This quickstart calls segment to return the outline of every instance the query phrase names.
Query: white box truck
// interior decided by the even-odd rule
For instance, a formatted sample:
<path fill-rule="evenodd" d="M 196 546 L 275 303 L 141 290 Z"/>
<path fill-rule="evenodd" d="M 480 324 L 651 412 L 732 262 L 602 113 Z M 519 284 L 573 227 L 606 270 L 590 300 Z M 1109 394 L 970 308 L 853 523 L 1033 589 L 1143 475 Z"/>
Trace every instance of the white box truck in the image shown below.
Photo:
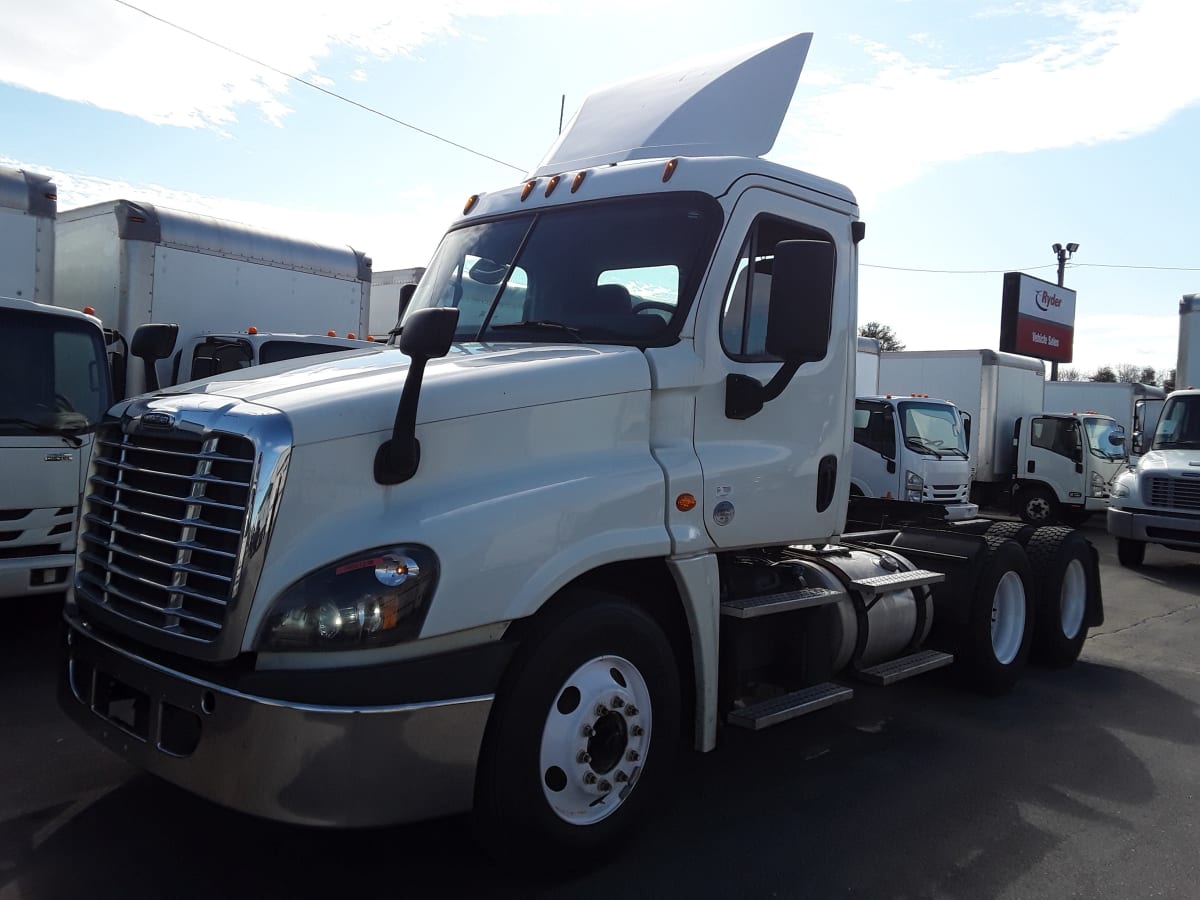
<path fill-rule="evenodd" d="M 404 306 L 425 270 L 423 266 L 402 269 L 388 270 L 375 272 L 372 277 L 369 334 L 377 339 L 386 339 L 399 322 Z"/>
<path fill-rule="evenodd" d="M 1200 388 L 1200 293 L 1184 295 L 1181 299 L 1179 310 L 1180 314 L 1179 341 L 1175 385 L 1176 389 Z"/>
<path fill-rule="evenodd" d="M 901 395 L 920 394 L 947 400 L 969 415 L 971 459 L 974 470 L 971 499 L 983 507 L 1010 508 L 1035 525 L 1061 522 L 1078 525 L 1095 512 L 1106 510 L 1112 481 L 1125 463 L 1124 433 L 1113 419 L 1102 415 L 1075 415 L 1044 411 L 1044 363 L 1031 358 L 983 349 L 885 352 L 880 361 L 880 391 Z"/>
<path fill-rule="evenodd" d="M 859 336 L 857 342 L 855 375 L 856 385 L 856 393 L 861 396 L 878 394 L 880 348 L 878 339 Z"/>
<path fill-rule="evenodd" d="M 774 140 L 812 37 L 805 34 L 677 73 L 636 81 L 590 96 L 543 163 L 521 184 L 471 198 L 438 247 L 391 346 L 237 373 L 116 405 L 103 425 L 89 480 L 60 700 L 76 723 L 128 761 L 220 803 L 282 821 L 342 826 L 400 822 L 472 810 L 485 847 L 517 866 L 595 865 L 661 802 L 681 741 L 704 752 L 716 747 L 722 726 L 762 729 L 851 698 L 862 679 L 883 685 L 956 661 L 967 681 L 990 693 L 1012 687 L 1033 649 L 1054 665 L 1070 664 L 1102 613 L 1096 551 L 1077 530 L 1005 524 L 845 534 L 854 404 L 857 243 L 865 236 L 853 193 L 836 183 L 761 159 Z"/>
<path fill-rule="evenodd" d="M 1047 410 L 1059 412 L 1093 412 L 1105 415 L 1115 420 L 1129 437 L 1129 451 L 1137 454 L 1143 440 L 1148 444 L 1153 433 L 1166 396 L 1166 391 L 1160 387 L 1138 383 L 1082 381 L 1078 382 L 1048 381 L 1045 386 L 1045 405 Z"/>
<path fill-rule="evenodd" d="M 57 217 L 53 304 L 78 310 L 89 309 L 128 342 L 139 326 L 152 323 L 178 324 L 177 342 L 169 355 L 153 362 L 159 386 L 189 379 L 192 358 L 211 358 L 210 347 L 202 347 L 208 334 L 227 337 L 253 328 L 263 332 L 366 337 L 370 304 L 371 266 L 368 256 L 347 246 L 335 247 L 277 234 L 241 224 L 122 199 L 62 212 Z M 137 394 L 147 387 L 142 366 L 129 365 L 125 393 Z"/>

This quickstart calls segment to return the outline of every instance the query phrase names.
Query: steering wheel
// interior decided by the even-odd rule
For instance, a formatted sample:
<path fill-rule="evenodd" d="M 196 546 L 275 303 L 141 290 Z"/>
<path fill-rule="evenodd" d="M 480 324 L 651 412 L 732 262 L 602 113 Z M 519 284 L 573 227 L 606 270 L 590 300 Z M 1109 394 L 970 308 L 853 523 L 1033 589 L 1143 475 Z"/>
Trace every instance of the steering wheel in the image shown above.
<path fill-rule="evenodd" d="M 635 315 L 647 311 L 664 312 L 668 314 L 667 319 L 678 309 L 676 305 L 660 301 L 648 300 L 650 301 L 641 301 L 633 305 L 632 311 Z"/>
<path fill-rule="evenodd" d="M 54 396 L 56 412 L 74 412 L 76 411 L 69 399 L 63 395 L 56 393 Z"/>

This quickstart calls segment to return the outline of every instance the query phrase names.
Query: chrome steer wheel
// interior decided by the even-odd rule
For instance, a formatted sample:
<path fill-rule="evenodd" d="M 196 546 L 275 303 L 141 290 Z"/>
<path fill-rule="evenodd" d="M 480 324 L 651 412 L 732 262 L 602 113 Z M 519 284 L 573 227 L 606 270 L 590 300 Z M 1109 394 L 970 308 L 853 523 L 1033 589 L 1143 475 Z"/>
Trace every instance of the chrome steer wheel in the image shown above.
<path fill-rule="evenodd" d="M 583 664 L 567 679 L 546 719 L 541 738 L 540 765 L 546 799 L 555 814 L 568 823 L 587 825 L 600 821 L 617 810 L 636 785 L 651 738 L 652 714 L 650 695 L 642 675 L 626 658 L 604 655 Z"/>

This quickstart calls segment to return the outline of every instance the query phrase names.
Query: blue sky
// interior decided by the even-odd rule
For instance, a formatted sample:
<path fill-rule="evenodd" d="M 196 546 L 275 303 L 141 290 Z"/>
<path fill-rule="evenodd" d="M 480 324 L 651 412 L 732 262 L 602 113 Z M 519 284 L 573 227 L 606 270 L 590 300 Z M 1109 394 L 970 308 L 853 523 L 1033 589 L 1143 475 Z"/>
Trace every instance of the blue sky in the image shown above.
<path fill-rule="evenodd" d="M 121 197 L 146 200 L 365 250 L 378 270 L 423 265 L 468 195 L 518 182 L 555 140 L 563 94 L 568 117 L 590 91 L 655 69 L 800 31 L 814 31 L 813 46 L 783 130 L 768 158 L 843 182 L 857 193 L 867 225 L 860 276 L 860 319 L 889 323 L 910 348 L 997 347 L 1002 271 L 1017 269 L 1054 281 L 1053 242 L 1081 244 L 1065 278 L 1078 293 L 1074 367 L 1086 372 L 1104 364 L 1174 367 L 1180 295 L 1200 291 L 1200 255 L 1195 222 L 1200 200 L 1194 148 L 1200 144 L 1200 80 L 1194 70 L 1194 37 L 1200 30 L 1200 4 L 1187 0 L 981 0 L 897 0 L 690 2 L 543 0 L 269 2 L 130 0 L 141 9 L 517 168 L 483 159 L 298 84 L 110 0 L 45 0 L 6 11 L 0 35 L 0 162 L 50 174 L 59 182 L 59 210 Z"/>

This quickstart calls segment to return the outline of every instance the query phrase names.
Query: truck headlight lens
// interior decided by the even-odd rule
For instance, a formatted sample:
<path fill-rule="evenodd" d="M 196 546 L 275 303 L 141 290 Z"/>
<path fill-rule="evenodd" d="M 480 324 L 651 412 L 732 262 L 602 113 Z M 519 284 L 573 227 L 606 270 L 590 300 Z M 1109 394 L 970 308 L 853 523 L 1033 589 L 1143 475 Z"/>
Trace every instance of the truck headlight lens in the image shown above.
<path fill-rule="evenodd" d="M 1095 497 L 1103 497 L 1108 496 L 1108 488 L 1107 484 L 1101 476 L 1097 472 L 1092 472 L 1090 479 L 1090 496 Z"/>
<path fill-rule="evenodd" d="M 920 475 L 911 471 L 906 471 L 905 486 L 905 499 L 909 501 L 919 502 L 923 499 L 924 481 Z"/>
<path fill-rule="evenodd" d="M 1111 495 L 1113 499 L 1122 498 L 1129 496 L 1130 490 L 1129 483 L 1124 480 L 1118 480 L 1113 487 Z"/>
<path fill-rule="evenodd" d="M 367 551 L 338 561 L 306 575 L 283 592 L 267 615 L 256 643 L 257 651 L 341 650 L 387 645 L 416 638 L 423 624 L 437 581 L 437 559 L 429 548 L 417 546 L 396 546 Z"/>

